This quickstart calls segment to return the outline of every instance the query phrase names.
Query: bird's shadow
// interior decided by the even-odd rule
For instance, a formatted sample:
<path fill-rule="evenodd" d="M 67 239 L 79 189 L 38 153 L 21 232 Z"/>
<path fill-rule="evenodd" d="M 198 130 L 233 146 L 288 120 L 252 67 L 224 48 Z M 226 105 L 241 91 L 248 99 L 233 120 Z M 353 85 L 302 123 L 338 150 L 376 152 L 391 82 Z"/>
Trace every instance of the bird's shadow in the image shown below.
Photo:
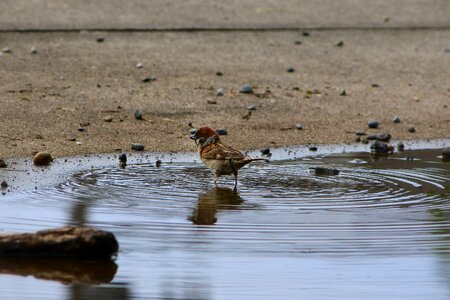
<path fill-rule="evenodd" d="M 197 225 L 212 225 L 216 223 L 217 219 L 216 214 L 218 210 L 230 210 L 239 209 L 239 205 L 241 205 L 245 200 L 241 197 L 236 189 L 224 188 L 218 187 L 214 187 L 214 188 L 198 195 L 197 205 L 194 209 L 192 215 L 187 218 Z"/>

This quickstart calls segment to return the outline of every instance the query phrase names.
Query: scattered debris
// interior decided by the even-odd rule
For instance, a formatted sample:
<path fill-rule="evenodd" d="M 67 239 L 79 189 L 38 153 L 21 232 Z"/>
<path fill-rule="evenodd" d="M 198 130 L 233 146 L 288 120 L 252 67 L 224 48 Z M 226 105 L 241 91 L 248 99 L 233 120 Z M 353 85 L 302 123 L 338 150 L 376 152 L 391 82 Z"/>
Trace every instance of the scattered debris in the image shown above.
<path fill-rule="evenodd" d="M 50 164 L 53 160 L 53 159 L 50 153 L 48 152 L 39 152 L 34 155 L 33 160 L 34 165 L 41 166 L 46 166 Z"/>

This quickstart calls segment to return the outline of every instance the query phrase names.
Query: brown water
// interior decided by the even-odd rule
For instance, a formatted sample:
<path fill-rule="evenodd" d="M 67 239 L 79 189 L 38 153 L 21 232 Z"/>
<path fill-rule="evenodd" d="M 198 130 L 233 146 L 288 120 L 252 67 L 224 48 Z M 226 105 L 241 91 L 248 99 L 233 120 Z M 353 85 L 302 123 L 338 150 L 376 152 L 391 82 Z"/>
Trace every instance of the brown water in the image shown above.
<path fill-rule="evenodd" d="M 218 189 L 213 186 L 211 174 L 198 162 L 189 163 L 166 156 L 160 168 L 154 166 L 154 157 L 140 157 L 123 169 L 108 162 L 65 178 L 59 185 L 35 189 L 15 188 L 0 197 L 0 231 L 31 231 L 70 224 L 91 226 L 113 232 L 119 241 L 121 250 L 115 262 L 100 264 L 60 261 L 0 260 L 0 299 L 356 299 L 450 299 L 450 163 L 441 163 L 440 150 L 415 150 L 376 160 L 366 153 L 337 154 L 326 156 L 305 157 L 305 150 L 274 151 L 274 160 L 268 164 L 256 164 L 241 171 L 237 193 L 232 190 L 232 179 L 221 179 Z M 317 176 L 308 168 L 328 165 L 341 170 L 338 176 Z M 406 160 L 407 155 L 415 157 L 413 161 Z"/>

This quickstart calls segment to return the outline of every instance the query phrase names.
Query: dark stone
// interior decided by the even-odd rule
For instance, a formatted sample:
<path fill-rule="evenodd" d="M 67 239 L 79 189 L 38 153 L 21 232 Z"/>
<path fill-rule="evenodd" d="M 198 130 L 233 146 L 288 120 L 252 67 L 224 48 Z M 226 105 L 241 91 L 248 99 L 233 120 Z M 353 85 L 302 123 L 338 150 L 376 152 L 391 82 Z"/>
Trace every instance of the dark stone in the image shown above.
<path fill-rule="evenodd" d="M 127 157 L 125 153 L 121 154 L 120 154 L 118 158 L 119 158 L 119 164 L 122 166 L 126 166 L 127 162 Z"/>
<path fill-rule="evenodd" d="M 223 73 L 219 71 L 217 73 L 216 71 L 216 76 L 223 76 Z"/>
<path fill-rule="evenodd" d="M 147 76 L 149 77 L 144 77 L 146 78 L 142 79 L 142 82 L 147 82 L 156 81 L 157 79 L 158 78 L 151 76 Z"/>
<path fill-rule="evenodd" d="M 7 182 L 4 180 L 3 180 L 0 185 L 2 189 L 6 189 L 8 186 Z"/>
<path fill-rule="evenodd" d="M 224 89 L 223 88 L 219 88 L 216 92 L 216 96 L 224 96 Z"/>
<path fill-rule="evenodd" d="M 347 95 L 346 90 L 342 90 L 340 94 L 340 96 L 346 96 Z"/>
<path fill-rule="evenodd" d="M 375 134 L 371 134 L 367 136 L 367 140 L 378 140 L 378 136 Z"/>
<path fill-rule="evenodd" d="M 302 32 L 302 36 L 306 37 L 310 36 L 310 33 L 308 32 Z"/>
<path fill-rule="evenodd" d="M 408 128 L 408 132 L 413 133 L 417 132 L 415 131 L 417 130 L 413 127 L 409 127 L 411 128 Z"/>
<path fill-rule="evenodd" d="M 104 42 L 105 38 L 102 36 L 100 36 L 96 38 L 96 40 L 99 44 L 100 43 Z"/>
<path fill-rule="evenodd" d="M 314 152 L 318 150 L 319 149 L 315 146 L 311 146 L 310 145 L 309 150 Z"/>
<path fill-rule="evenodd" d="M 443 162 L 450 162 L 450 148 L 447 148 L 443 150 L 442 154 L 442 158 Z"/>
<path fill-rule="evenodd" d="M 85 128 L 81 127 L 79 128 L 78 129 L 79 132 L 84 132 L 85 130 Z"/>
<path fill-rule="evenodd" d="M 38 166 L 46 166 L 50 164 L 53 160 L 53 159 L 50 153 L 46 152 L 39 152 L 35 154 L 33 158 L 33 163 Z"/>
<path fill-rule="evenodd" d="M 340 41 L 336 43 L 337 48 L 338 47 L 340 47 L 344 46 L 344 42 L 342 41 Z"/>
<path fill-rule="evenodd" d="M 399 152 L 403 152 L 405 148 L 405 145 L 401 142 L 400 141 L 397 145 L 397 149 Z"/>
<path fill-rule="evenodd" d="M 380 87 L 379 84 L 373 83 L 375 84 L 371 84 L 371 87 L 375 88 L 379 88 Z"/>
<path fill-rule="evenodd" d="M 378 128 L 379 124 L 379 122 L 375 120 L 372 120 L 368 122 L 368 127 L 374 129 Z"/>
<path fill-rule="evenodd" d="M 0 168 L 6 168 L 7 166 L 4 160 L 2 159 L 0 159 Z"/>
<path fill-rule="evenodd" d="M 270 152 L 270 148 L 263 148 L 265 149 L 261 149 L 260 151 L 262 155 L 268 155 L 272 152 Z"/>
<path fill-rule="evenodd" d="M 365 136 L 366 134 L 366 133 L 362 131 L 358 131 L 354 133 L 358 136 Z"/>
<path fill-rule="evenodd" d="M 396 116 L 393 120 L 393 123 L 400 123 L 401 122 L 400 117 Z"/>
<path fill-rule="evenodd" d="M 227 135 L 227 133 L 228 133 L 226 129 L 220 128 L 218 129 L 216 129 L 217 134 L 222 135 Z"/>
<path fill-rule="evenodd" d="M 291 73 L 295 72 L 295 69 L 293 67 L 289 67 L 287 70 L 287 72 Z"/>
<path fill-rule="evenodd" d="M 156 167 L 160 167 L 162 163 L 162 161 L 161 160 L 157 160 L 155 163 Z"/>
<path fill-rule="evenodd" d="M 301 130 L 303 130 L 303 125 L 300 123 L 298 123 L 295 125 L 296 129 Z"/>
<path fill-rule="evenodd" d="M 239 92 L 242 93 L 247 94 L 251 94 L 253 93 L 253 89 L 251 85 L 244 85 L 240 88 Z"/>
<path fill-rule="evenodd" d="M 301 45 L 302 43 L 302 41 L 298 40 L 293 43 L 296 45 Z"/>
<path fill-rule="evenodd" d="M 377 155 L 386 155 L 393 152 L 393 147 L 381 142 L 377 141 L 375 141 L 370 147 L 371 153 Z"/>
<path fill-rule="evenodd" d="M 310 168 L 310 170 L 313 170 L 315 175 L 319 175 L 332 176 L 339 175 L 340 171 L 336 169 L 332 168 L 318 167 L 312 167 L 314 168 Z"/>
<path fill-rule="evenodd" d="M 38 52 L 36 48 L 34 47 L 32 47 L 30 51 L 31 54 L 37 54 Z"/>
<path fill-rule="evenodd" d="M 142 144 L 132 144 L 131 147 L 132 150 L 139 151 L 143 151 L 144 149 L 144 145 Z"/>
<path fill-rule="evenodd" d="M 392 136 L 388 133 L 380 133 L 382 134 L 378 134 L 377 137 L 378 140 L 381 141 L 387 142 L 390 141 L 391 137 Z"/>
<path fill-rule="evenodd" d="M 0 257 L 7 257 L 30 256 L 35 257 L 56 257 L 60 258 L 64 257 L 99 260 L 110 260 L 112 256 L 118 252 L 119 246 L 115 236 L 109 232 L 83 227 L 66 226 L 65 227 L 49 230 L 39 231 L 35 233 L 28 233 L 4 235 L 0 235 Z"/>
<path fill-rule="evenodd" d="M 361 139 L 358 135 L 355 140 L 355 142 L 359 143 L 360 141 L 361 143 Z"/>
<path fill-rule="evenodd" d="M 143 112 L 139 110 L 136 110 L 134 114 L 135 119 L 138 120 L 143 120 Z"/>

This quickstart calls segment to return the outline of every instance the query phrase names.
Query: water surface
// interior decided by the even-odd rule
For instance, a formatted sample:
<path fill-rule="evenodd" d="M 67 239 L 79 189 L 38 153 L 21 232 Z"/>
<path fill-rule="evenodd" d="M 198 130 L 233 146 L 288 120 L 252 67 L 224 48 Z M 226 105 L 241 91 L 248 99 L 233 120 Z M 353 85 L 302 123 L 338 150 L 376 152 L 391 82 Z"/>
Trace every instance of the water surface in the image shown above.
<path fill-rule="evenodd" d="M 73 270 L 64 275 L 68 281 L 52 278 L 36 279 L 38 271 L 30 271 L 34 276 L 22 277 L 18 271 L 35 263 L 24 261 L 12 266 L 10 262 L 0 260 L 0 293 L 3 299 L 335 299 L 450 299 L 450 164 L 442 163 L 437 150 L 407 152 L 376 160 L 366 153 L 340 154 L 275 161 L 265 164 L 255 164 L 240 173 L 238 190 L 234 192 L 232 179 L 221 179 L 218 188 L 214 187 L 211 174 L 199 163 L 165 162 L 158 168 L 151 162 L 132 164 L 126 167 L 104 166 L 79 172 L 55 187 L 12 191 L 0 197 L 0 231 L 31 231 L 66 225 L 86 225 L 114 232 L 120 244 L 120 252 L 114 265 L 84 266 L 76 263 L 78 274 L 73 272 L 74 266 L 46 263 L 46 274 Z M 336 176 L 317 176 L 309 169 L 316 166 L 335 167 L 341 172 Z M 36 270 L 43 268 L 38 264 Z"/>

